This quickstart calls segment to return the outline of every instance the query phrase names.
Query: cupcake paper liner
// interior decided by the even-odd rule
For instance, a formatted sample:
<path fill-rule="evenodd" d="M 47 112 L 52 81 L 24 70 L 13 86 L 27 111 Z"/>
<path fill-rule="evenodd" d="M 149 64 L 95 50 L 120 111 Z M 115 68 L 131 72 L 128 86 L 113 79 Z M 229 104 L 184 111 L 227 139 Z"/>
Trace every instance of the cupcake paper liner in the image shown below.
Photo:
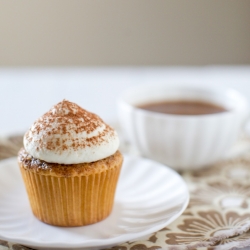
<path fill-rule="evenodd" d="M 111 212 L 113 205 L 116 187 L 121 167 L 120 165 L 100 173 L 91 174 L 86 176 L 62 177 L 43 175 L 26 170 L 21 166 L 21 171 L 34 215 L 40 220 L 51 225 L 62 226 L 81 226 L 95 223 L 102 220 L 108 216 Z"/>

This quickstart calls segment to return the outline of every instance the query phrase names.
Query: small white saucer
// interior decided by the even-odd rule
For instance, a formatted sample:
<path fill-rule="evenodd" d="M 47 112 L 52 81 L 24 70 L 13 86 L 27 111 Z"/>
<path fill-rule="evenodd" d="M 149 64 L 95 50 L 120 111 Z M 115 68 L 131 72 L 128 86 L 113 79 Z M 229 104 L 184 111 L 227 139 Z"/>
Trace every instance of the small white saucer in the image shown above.
<path fill-rule="evenodd" d="M 177 218 L 183 212 L 187 205 L 189 200 L 189 195 L 187 187 L 184 181 L 176 172 L 169 168 L 156 162 L 150 160 L 137 157 L 125 156 L 125 160 L 119 181 L 113 210 L 110 216 L 106 219 L 98 223 L 84 227 L 66 228 L 51 226 L 41 222 L 33 216 L 18 167 L 16 158 L 7 159 L 0 162 L 0 239 L 18 243 L 38 249 L 48 248 L 53 249 L 101 248 L 108 247 L 148 235 L 166 226 Z"/>

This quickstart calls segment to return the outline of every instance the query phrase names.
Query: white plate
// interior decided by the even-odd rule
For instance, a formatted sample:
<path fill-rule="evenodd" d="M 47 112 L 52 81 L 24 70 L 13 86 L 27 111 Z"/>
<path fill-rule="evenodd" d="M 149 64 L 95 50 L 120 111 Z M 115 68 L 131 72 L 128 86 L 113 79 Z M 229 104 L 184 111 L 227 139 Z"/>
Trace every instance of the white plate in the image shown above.
<path fill-rule="evenodd" d="M 39 249 L 46 248 L 50 249 L 55 248 L 61 249 L 66 248 L 87 248 L 94 247 L 98 248 L 111 246 L 145 236 L 166 226 L 177 218 L 183 212 L 187 205 L 189 200 L 189 194 L 185 183 L 181 177 L 171 169 L 154 161 L 137 157 L 126 156 L 119 181 L 113 210 L 110 216 L 101 222 L 89 226 L 70 228 L 66 228 L 51 226 L 43 223 L 36 219 L 32 214 L 18 167 L 16 158 L 11 158 L 0 162 L 0 239 L 18 243 Z"/>

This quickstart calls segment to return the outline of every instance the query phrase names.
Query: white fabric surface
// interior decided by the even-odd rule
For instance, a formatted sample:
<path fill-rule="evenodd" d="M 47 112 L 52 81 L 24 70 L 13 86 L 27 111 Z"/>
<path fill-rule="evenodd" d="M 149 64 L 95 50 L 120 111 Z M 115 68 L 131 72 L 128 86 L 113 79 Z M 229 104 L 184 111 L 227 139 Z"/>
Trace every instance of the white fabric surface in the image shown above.
<path fill-rule="evenodd" d="M 50 107 L 65 98 L 78 104 L 84 108 L 97 114 L 102 117 L 105 121 L 110 122 L 116 121 L 116 100 L 122 92 L 128 88 L 137 84 L 158 83 L 181 83 L 185 82 L 189 83 L 212 84 L 217 85 L 221 84 L 233 87 L 245 94 L 250 99 L 250 66 L 208 66 L 204 67 L 188 67 L 130 68 L 22 68 L 18 69 L 10 68 L 4 68 L 0 69 L 0 136 L 26 131 L 32 123 L 40 116 L 46 112 Z"/>

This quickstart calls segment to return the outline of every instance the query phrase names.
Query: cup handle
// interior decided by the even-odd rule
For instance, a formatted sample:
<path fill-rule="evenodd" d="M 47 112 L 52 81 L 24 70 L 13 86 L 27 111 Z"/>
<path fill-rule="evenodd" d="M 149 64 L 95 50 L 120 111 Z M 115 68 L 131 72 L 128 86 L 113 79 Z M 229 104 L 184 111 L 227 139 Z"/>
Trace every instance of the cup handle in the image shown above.
<path fill-rule="evenodd" d="M 250 139 L 250 112 L 247 116 L 247 117 L 243 123 L 242 130 L 243 136 L 246 137 Z"/>
<path fill-rule="evenodd" d="M 246 116 L 246 117 L 242 123 L 242 127 L 238 139 L 234 145 L 230 148 L 228 153 L 226 154 L 226 158 L 234 158 L 238 156 L 243 155 L 249 152 L 250 148 L 250 111 Z"/>

